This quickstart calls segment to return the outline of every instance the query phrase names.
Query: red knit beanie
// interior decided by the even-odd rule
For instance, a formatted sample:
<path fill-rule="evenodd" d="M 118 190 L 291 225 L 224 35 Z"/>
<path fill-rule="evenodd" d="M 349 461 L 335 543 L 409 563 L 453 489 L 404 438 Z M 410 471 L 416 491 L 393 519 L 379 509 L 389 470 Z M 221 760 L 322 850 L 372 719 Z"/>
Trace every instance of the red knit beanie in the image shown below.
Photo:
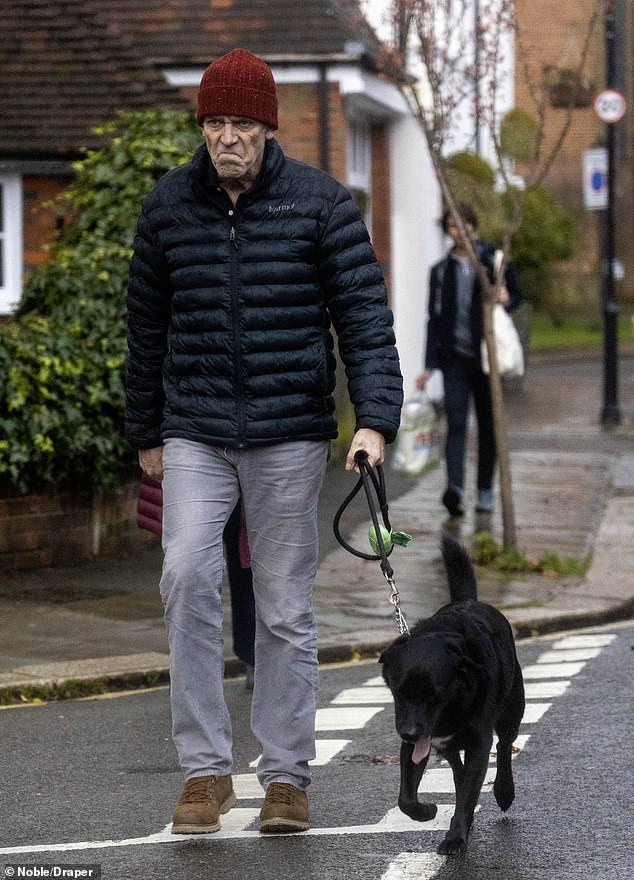
<path fill-rule="evenodd" d="M 238 48 L 223 56 L 208 66 L 202 77 L 198 94 L 197 121 L 201 127 L 205 116 L 233 116 L 249 118 L 263 123 L 272 129 L 277 129 L 277 100 L 275 83 L 271 69 L 264 61 L 246 50 Z"/>

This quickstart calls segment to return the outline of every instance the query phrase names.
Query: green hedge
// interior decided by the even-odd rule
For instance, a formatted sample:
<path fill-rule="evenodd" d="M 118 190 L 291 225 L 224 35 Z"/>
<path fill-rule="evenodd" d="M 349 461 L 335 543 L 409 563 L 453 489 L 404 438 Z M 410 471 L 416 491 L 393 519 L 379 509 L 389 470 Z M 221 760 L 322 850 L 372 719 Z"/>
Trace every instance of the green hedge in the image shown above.
<path fill-rule="evenodd" d="M 70 219 L 51 248 L 49 261 L 27 278 L 22 304 L 15 317 L 0 327 L 0 482 L 24 493 L 40 490 L 50 485 L 115 486 L 134 463 L 134 456 L 123 436 L 124 388 L 126 345 L 126 284 L 132 241 L 142 199 L 164 173 L 189 158 L 200 141 L 200 132 L 189 114 L 162 110 L 122 114 L 101 128 L 105 146 L 89 153 L 75 165 L 76 176 L 70 189 L 54 203 L 55 210 Z"/>

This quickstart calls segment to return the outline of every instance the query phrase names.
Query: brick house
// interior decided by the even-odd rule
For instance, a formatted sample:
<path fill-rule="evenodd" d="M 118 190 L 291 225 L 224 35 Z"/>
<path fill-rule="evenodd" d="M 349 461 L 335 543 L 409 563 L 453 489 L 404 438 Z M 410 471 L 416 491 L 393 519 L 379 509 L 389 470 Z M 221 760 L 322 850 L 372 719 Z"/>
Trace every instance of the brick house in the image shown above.
<path fill-rule="evenodd" d="M 593 109 L 594 98 L 606 85 L 605 37 L 603 16 L 599 15 L 590 39 L 585 70 L 586 80 L 572 111 L 572 122 L 564 143 L 548 175 L 547 183 L 578 219 L 581 237 L 578 253 L 565 269 L 571 296 L 592 304 L 600 296 L 601 284 L 599 273 L 601 230 L 601 214 L 584 209 L 583 190 L 583 155 L 586 150 L 605 143 L 605 125 L 600 122 Z M 615 43 L 616 85 L 627 97 L 629 111 L 617 128 L 617 186 L 616 197 L 617 255 L 625 267 L 625 278 L 618 285 L 618 296 L 622 299 L 634 300 L 634 248 L 631 235 L 631 206 L 634 195 L 634 128 L 631 109 L 634 101 L 634 7 L 629 0 L 613 0 L 616 37 Z M 596 6 L 595 0 L 563 0 L 555 5 L 544 0 L 516 0 L 516 13 L 522 27 L 522 40 L 530 56 L 532 82 L 539 82 L 544 75 L 554 77 L 558 71 L 578 68 L 589 21 Z M 561 102 L 554 82 L 548 106 L 547 141 L 555 136 L 567 111 Z M 515 80 L 515 101 L 518 107 L 530 110 L 533 105 L 517 62 Z"/>
<path fill-rule="evenodd" d="M 51 240 L 59 220 L 45 204 L 72 180 L 72 165 L 86 147 L 98 147 L 102 141 L 92 130 L 119 111 L 165 106 L 192 110 L 202 73 L 209 62 L 239 45 L 263 57 L 272 67 L 278 86 L 280 128 L 276 135 L 287 154 L 321 167 L 338 177 L 352 191 L 363 212 L 387 278 L 404 374 L 410 391 L 421 366 L 427 271 L 443 247 L 439 225 L 440 199 L 424 140 L 396 87 L 382 76 L 378 67 L 379 43 L 352 0 L 100 0 L 13 0 L 0 28 L 0 320 L 7 319 L 21 299 L 23 274 L 47 259 L 44 245 Z M 100 555 L 140 538 L 135 526 L 136 483 L 132 481 L 111 493 L 53 491 L 38 496 L 0 498 L 0 570 L 48 565 Z"/>
<path fill-rule="evenodd" d="M 440 252 L 442 240 L 437 223 L 440 200 L 423 139 L 395 86 L 382 76 L 378 66 L 380 44 L 353 0 L 176 0 L 15 0 L 0 32 L 0 192 L 2 196 L 0 313 L 9 314 L 20 298 L 22 273 L 47 258 L 42 248 L 54 233 L 55 218 L 42 203 L 69 184 L 72 161 L 81 155 L 81 149 L 100 143 L 91 130 L 120 109 L 193 105 L 202 72 L 210 61 L 239 45 L 254 52 L 271 64 L 278 86 L 280 128 L 276 135 L 286 153 L 329 171 L 351 189 L 364 214 L 389 285 L 406 380 L 410 388 L 420 367 L 427 268 Z"/>

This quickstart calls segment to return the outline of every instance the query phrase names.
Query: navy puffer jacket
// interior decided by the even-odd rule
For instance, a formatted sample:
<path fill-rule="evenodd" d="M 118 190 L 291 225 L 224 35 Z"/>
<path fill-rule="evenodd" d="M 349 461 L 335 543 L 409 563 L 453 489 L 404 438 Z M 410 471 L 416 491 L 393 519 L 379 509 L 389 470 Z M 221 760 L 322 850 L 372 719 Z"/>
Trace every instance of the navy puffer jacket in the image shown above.
<path fill-rule="evenodd" d="M 139 221 L 130 272 L 128 299 L 129 340 L 126 433 L 134 448 L 153 448 L 172 436 L 219 446 L 248 447 L 292 440 L 332 439 L 337 435 L 334 407 L 335 363 L 331 322 L 335 327 L 358 427 L 374 428 L 392 441 L 398 429 L 402 399 L 402 379 L 382 274 L 356 207 L 348 191 L 327 174 L 285 157 L 277 141 L 268 139 L 262 168 L 253 188 L 239 197 L 235 208 L 220 186 L 204 144 L 190 162 L 168 173 L 145 200 Z"/>

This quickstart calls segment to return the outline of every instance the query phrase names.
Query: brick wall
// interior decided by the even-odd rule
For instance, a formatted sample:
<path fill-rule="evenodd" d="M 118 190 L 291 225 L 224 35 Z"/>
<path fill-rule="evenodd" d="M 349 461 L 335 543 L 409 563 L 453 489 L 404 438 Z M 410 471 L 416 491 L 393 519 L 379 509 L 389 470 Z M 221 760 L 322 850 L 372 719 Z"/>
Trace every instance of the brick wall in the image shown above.
<path fill-rule="evenodd" d="M 94 495 L 90 492 L 53 490 L 42 494 L 24 496 L 0 497 L 0 572 L 75 562 L 114 552 L 123 547 L 133 547 L 152 538 L 136 527 L 136 504 L 138 481 L 132 478 L 115 491 Z"/>
<path fill-rule="evenodd" d="M 28 271 L 45 262 L 47 258 L 47 254 L 44 248 L 53 239 L 58 219 L 55 212 L 45 204 L 67 188 L 72 178 L 59 177 L 55 178 L 32 176 L 25 176 L 23 180 L 23 226 L 24 248 L 24 269 Z"/>
<path fill-rule="evenodd" d="M 573 108 L 570 128 L 545 182 L 575 215 L 579 224 L 580 238 L 578 253 L 566 270 L 569 281 L 579 295 L 591 304 L 599 302 L 601 284 L 598 275 L 600 252 L 600 227 L 597 213 L 585 210 L 583 204 L 582 165 L 584 151 L 598 144 L 605 135 L 605 126 L 597 119 L 592 106 Z M 521 27 L 521 41 L 527 57 L 532 86 L 540 85 L 545 66 L 577 69 L 594 5 L 594 0 L 561 0 L 555 6 L 548 0 L 516 0 L 517 17 Z M 605 83 L 604 38 L 603 20 L 598 18 L 590 39 L 585 72 L 593 86 L 593 96 L 603 88 Z M 619 184 L 617 213 L 625 220 L 633 194 L 632 167 L 631 160 L 618 169 Z M 545 129 L 545 154 L 551 149 L 561 132 L 568 112 L 548 105 Z M 522 69 L 525 60 L 518 58 L 516 64 L 516 105 L 530 112 L 536 112 Z M 632 242 L 622 222 L 619 255 L 626 261 L 631 260 Z M 634 295 L 633 279 L 631 275 L 621 294 Z M 625 59 L 631 70 L 632 60 Z"/>

